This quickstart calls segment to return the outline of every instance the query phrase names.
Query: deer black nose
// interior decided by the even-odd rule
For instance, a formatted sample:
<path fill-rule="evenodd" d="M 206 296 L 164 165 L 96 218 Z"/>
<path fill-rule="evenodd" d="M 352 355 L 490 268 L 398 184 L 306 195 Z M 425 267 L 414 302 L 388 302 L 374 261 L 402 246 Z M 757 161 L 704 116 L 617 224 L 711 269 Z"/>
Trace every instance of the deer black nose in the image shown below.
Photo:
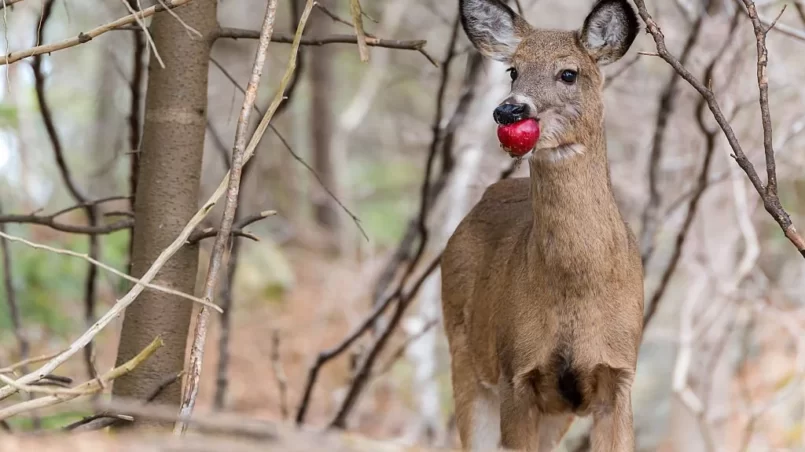
<path fill-rule="evenodd" d="M 509 103 L 505 103 L 498 106 L 493 113 L 494 120 L 499 124 L 503 125 L 515 123 L 526 118 L 529 112 L 529 107 L 525 104 Z"/>

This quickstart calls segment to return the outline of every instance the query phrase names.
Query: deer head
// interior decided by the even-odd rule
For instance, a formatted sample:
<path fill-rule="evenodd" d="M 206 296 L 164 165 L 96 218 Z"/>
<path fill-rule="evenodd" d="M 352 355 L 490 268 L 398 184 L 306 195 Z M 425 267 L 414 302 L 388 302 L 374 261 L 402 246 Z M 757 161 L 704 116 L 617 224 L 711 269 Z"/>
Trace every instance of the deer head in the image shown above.
<path fill-rule="evenodd" d="M 553 155 L 552 151 L 584 142 L 591 130 L 601 129 L 603 121 L 602 76 L 600 68 L 618 60 L 629 50 L 639 31 L 637 16 L 626 0 L 598 0 L 578 31 L 536 30 L 500 0 L 460 0 L 460 10 L 463 27 L 475 47 L 485 56 L 507 64 L 512 81 L 511 93 L 494 111 L 493 117 L 498 124 L 508 124 L 530 117 L 540 121 L 541 137 L 535 149 L 538 156 Z"/>

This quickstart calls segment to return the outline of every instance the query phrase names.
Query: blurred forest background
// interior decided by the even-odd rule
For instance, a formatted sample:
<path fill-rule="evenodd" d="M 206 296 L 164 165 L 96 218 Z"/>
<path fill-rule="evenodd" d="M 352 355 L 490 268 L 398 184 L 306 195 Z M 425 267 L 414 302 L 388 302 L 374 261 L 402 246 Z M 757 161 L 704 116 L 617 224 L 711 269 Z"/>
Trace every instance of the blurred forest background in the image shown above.
<path fill-rule="evenodd" d="M 512 160 L 499 149 L 491 112 L 510 89 L 504 65 L 480 59 L 458 23 L 456 0 L 361 0 L 366 36 L 398 41 L 391 47 L 369 46 L 367 62 L 361 61 L 349 0 L 319 0 L 307 25 L 304 37 L 353 36 L 352 42 L 300 46 L 298 75 L 243 175 L 235 227 L 238 232 L 213 297 L 226 313 L 212 313 L 196 412 L 223 411 L 262 421 L 340 426 L 370 438 L 419 446 L 458 447 L 450 391 L 449 357 L 440 318 L 438 270 L 423 279 L 454 228 L 488 185 L 512 172 Z M 658 57 L 652 36 L 642 32 L 626 58 L 605 69 L 606 121 L 613 186 L 620 207 L 640 241 L 645 261 L 646 306 L 657 311 L 646 328 L 633 395 L 638 451 L 805 451 L 805 268 L 799 255 L 764 208 L 699 94 Z M 139 217 L 130 204 L 133 165 L 142 147 L 159 154 L 182 137 L 148 135 L 145 108 L 149 71 L 170 71 L 178 41 L 192 41 L 196 25 L 160 11 L 155 17 L 174 22 L 172 35 L 154 32 L 154 43 L 167 69 L 160 69 L 150 41 L 136 23 L 67 49 L 0 66 L 0 222 L 5 233 L 49 246 L 90 254 L 122 273 L 130 271 L 130 224 Z M 0 367 L 64 349 L 131 288 L 131 282 L 79 259 L 3 239 L 3 289 L 0 293 Z M 762 171 L 764 136 L 758 100 L 756 39 L 742 0 L 650 0 L 646 4 L 665 35 L 668 48 L 699 80 L 708 80 L 750 160 Z M 198 202 L 187 207 L 191 216 L 213 193 L 229 167 L 240 109 L 258 45 L 257 39 L 232 39 L 243 29 L 259 35 L 267 0 L 218 0 L 216 12 L 220 35 L 211 46 L 207 74 L 187 73 L 175 83 L 207 87 L 202 159 L 162 161 L 165 169 L 139 179 L 198 188 L 177 192 Z M 757 0 L 759 15 L 768 23 L 788 7 L 768 36 L 769 86 L 780 200 L 798 226 L 805 221 L 805 2 Z M 129 0 L 1 0 L 3 54 L 64 39 L 161 2 Z M 278 0 L 273 41 L 270 45 L 249 130 L 250 136 L 277 91 L 290 55 L 290 43 L 305 1 Z M 95 337 L 93 347 L 59 367 L 57 374 L 83 382 L 117 365 L 122 315 Z M 521 0 L 513 3 L 535 27 L 579 29 L 593 0 Z M 60 429 L 96 411 L 86 403 L 28 411 L 3 421 L 14 432 Z M 187 291 L 201 297 L 223 204 L 219 204 L 201 225 L 213 232 L 176 256 L 197 278 Z M 311 393 L 305 396 L 310 370 L 320 353 L 336 346 L 365 322 L 369 329 L 323 365 Z M 169 316 L 173 305 L 198 312 L 199 304 L 161 293 L 163 305 L 149 298 L 151 316 Z M 589 421 L 577 421 L 564 445 L 569 450 L 584 450 Z M 172 11 L 181 18 L 209 0 L 197 0 Z M 377 320 L 366 322 L 368 314 L 384 303 L 391 306 Z M 367 367 L 365 362 L 384 332 L 389 331 Z M 527 164 L 510 176 L 528 177 Z M 363 380 L 353 407 L 355 380 Z M 55 218 L 48 215 L 85 203 Z M 152 219 L 174 207 L 153 210 Z"/>

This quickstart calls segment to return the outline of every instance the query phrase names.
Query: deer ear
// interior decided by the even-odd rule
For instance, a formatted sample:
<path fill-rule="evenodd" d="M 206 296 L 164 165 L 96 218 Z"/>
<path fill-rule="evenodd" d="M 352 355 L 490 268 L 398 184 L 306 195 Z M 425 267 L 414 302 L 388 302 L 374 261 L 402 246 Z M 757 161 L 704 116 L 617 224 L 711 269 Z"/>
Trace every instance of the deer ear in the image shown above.
<path fill-rule="evenodd" d="M 636 14 L 627 0 L 599 0 L 585 20 L 580 36 L 581 43 L 600 65 L 606 65 L 617 61 L 628 51 L 635 39 L 640 28 Z"/>
<path fill-rule="evenodd" d="M 470 40 L 482 55 L 509 64 L 520 42 L 530 29 L 527 22 L 510 8 L 499 0 L 460 0 L 460 10 L 462 26 Z"/>

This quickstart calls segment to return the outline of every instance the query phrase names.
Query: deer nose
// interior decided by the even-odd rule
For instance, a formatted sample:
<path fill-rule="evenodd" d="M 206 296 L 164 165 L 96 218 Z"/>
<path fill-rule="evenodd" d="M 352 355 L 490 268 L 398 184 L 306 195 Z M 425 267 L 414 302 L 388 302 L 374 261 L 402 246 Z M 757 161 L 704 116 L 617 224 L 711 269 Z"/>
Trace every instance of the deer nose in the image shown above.
<path fill-rule="evenodd" d="M 529 108 L 526 104 L 518 103 L 505 103 L 498 106 L 493 113 L 494 120 L 499 124 L 503 125 L 515 123 L 526 118 L 529 112 Z"/>

